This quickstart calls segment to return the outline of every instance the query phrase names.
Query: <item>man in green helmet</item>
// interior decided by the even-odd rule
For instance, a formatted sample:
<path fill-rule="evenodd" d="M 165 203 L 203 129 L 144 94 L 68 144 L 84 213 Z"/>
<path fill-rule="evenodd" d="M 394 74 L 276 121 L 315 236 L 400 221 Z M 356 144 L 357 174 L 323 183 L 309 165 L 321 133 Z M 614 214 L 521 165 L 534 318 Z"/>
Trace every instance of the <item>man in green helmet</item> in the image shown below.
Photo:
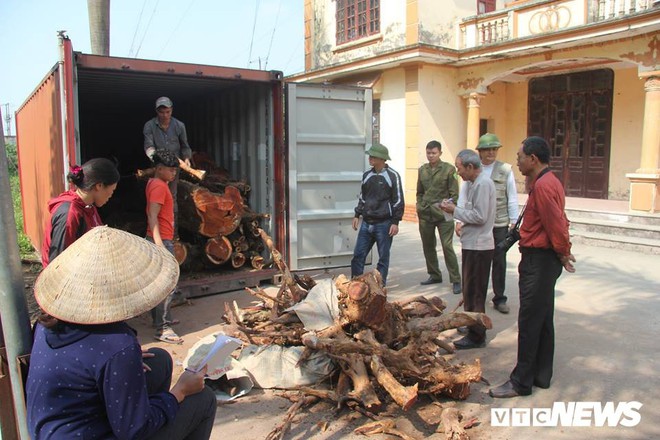
<path fill-rule="evenodd" d="M 479 142 L 476 148 L 482 164 L 482 173 L 494 181 L 496 192 L 496 213 L 493 234 L 495 244 L 500 243 L 506 236 L 508 231 L 516 222 L 518 215 L 518 201 L 516 185 L 511 165 L 497 160 L 498 149 L 503 145 L 495 134 L 487 133 L 480 137 Z M 494 294 L 493 303 L 495 309 L 504 314 L 510 313 L 505 292 L 506 265 L 506 251 L 496 248 L 494 252 L 492 266 L 492 286 Z M 461 187 L 458 206 L 464 199 L 465 183 Z M 461 222 L 456 223 L 456 233 L 460 236 Z"/>
<path fill-rule="evenodd" d="M 403 216 L 405 204 L 400 175 L 385 163 L 390 159 L 388 150 L 383 144 L 374 144 L 365 152 L 369 157 L 370 168 L 362 175 L 361 190 L 352 223 L 353 230 L 359 230 L 351 263 L 351 278 L 363 274 L 366 258 L 375 243 L 377 247 L 379 256 L 377 267 L 383 281 L 383 285 L 387 285 L 391 247 L 394 236 L 398 234 L 399 230 L 398 226 Z"/>

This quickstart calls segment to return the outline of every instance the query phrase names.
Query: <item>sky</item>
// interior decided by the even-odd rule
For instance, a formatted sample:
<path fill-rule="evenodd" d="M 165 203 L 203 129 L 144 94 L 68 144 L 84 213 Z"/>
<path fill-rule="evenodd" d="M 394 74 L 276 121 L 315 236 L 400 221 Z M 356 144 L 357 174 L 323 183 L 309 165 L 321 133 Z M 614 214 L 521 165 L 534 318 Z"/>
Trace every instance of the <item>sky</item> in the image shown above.
<path fill-rule="evenodd" d="M 281 70 L 286 75 L 302 72 L 304 68 L 304 39 L 303 0 L 110 0 L 110 56 L 171 61 L 268 70 Z M 18 109 L 58 60 L 57 30 L 66 30 L 76 52 L 91 53 L 88 20 L 87 0 L 0 0 L 0 48 L 3 62 L 0 68 L 0 101 L 3 125 L 7 134 L 5 115 L 8 103 L 10 116 Z M 12 120 L 11 134 L 16 135 Z"/>

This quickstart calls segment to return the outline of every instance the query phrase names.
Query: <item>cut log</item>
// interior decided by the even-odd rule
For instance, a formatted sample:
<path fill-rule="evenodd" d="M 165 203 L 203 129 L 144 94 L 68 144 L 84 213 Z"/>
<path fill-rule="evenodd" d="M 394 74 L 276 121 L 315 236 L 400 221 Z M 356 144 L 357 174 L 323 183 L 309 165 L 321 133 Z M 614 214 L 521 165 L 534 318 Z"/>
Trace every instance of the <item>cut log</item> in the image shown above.
<path fill-rule="evenodd" d="M 208 239 L 204 249 L 207 257 L 213 264 L 220 265 L 226 262 L 230 259 L 233 250 L 230 241 L 224 236 Z"/>
<path fill-rule="evenodd" d="M 190 246 L 189 244 L 177 240 L 173 242 L 174 248 L 174 255 L 176 259 L 180 266 L 185 262 L 188 256 L 188 253 Z"/>
<path fill-rule="evenodd" d="M 252 268 L 258 270 L 262 270 L 265 264 L 265 260 L 262 256 L 255 252 L 251 252 L 249 255 L 250 265 L 251 263 Z"/>
<path fill-rule="evenodd" d="M 361 275 L 349 281 L 344 275 L 338 275 L 335 284 L 339 292 L 338 296 L 342 318 L 346 322 L 359 324 L 374 330 L 377 340 L 389 347 L 392 342 L 409 333 L 405 326 L 406 320 L 399 305 L 388 302 L 381 277 L 377 270 Z"/>
<path fill-rule="evenodd" d="M 243 200 L 239 191 L 232 187 L 226 188 L 224 193 L 214 193 L 205 188 L 183 180 L 179 180 L 177 198 L 179 209 L 179 227 L 210 238 L 229 235 L 239 226 L 243 211 Z"/>
<path fill-rule="evenodd" d="M 246 263 L 246 259 L 245 255 L 241 252 L 233 252 L 231 256 L 231 263 L 232 267 L 236 269 L 241 267 Z"/>

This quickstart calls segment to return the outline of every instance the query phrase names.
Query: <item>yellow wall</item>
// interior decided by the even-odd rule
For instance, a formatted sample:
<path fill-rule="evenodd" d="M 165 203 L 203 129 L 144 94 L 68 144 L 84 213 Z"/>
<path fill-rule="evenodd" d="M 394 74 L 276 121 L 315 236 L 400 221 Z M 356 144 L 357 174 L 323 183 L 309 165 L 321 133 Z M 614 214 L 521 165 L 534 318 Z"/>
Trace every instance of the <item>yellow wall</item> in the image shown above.
<path fill-rule="evenodd" d="M 405 136 L 406 126 L 405 73 L 403 69 L 394 69 L 383 73 L 380 80 L 382 91 L 379 96 L 373 97 L 381 100 L 380 139 L 381 143 L 387 147 L 392 160 L 388 162 L 401 176 L 406 190 L 406 184 L 404 176 L 406 167 L 405 152 L 406 141 Z"/>
<path fill-rule="evenodd" d="M 644 80 L 638 78 L 636 68 L 614 70 L 613 112 L 612 117 L 611 149 L 609 183 L 609 198 L 617 200 L 627 199 L 629 194 L 629 180 L 624 174 L 635 172 L 640 165 L 645 94 L 644 87 Z"/>

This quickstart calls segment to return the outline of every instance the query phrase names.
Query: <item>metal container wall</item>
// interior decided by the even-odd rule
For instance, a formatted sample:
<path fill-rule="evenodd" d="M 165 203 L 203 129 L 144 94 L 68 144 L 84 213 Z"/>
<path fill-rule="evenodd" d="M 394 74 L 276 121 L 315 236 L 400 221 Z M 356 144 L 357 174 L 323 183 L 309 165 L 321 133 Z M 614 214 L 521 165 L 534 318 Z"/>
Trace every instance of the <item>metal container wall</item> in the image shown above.
<path fill-rule="evenodd" d="M 19 169 L 22 192 L 22 201 L 25 231 L 36 249 L 41 250 L 43 223 L 46 217 L 48 199 L 64 190 L 63 149 L 59 69 L 57 65 L 46 77 L 41 84 L 18 110 L 16 116 Z"/>

